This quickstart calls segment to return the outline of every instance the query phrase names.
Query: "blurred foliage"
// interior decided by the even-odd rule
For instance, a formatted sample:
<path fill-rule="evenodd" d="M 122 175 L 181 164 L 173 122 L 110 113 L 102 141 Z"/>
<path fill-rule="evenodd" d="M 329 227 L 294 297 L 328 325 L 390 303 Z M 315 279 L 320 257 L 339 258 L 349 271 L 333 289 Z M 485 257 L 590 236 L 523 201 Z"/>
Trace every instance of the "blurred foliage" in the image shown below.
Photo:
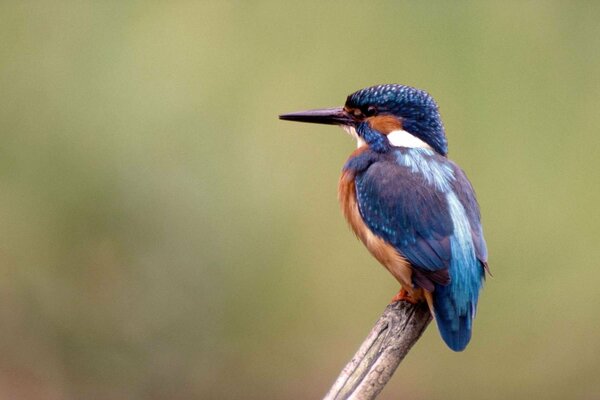
<path fill-rule="evenodd" d="M 377 83 L 397 82 L 428 89 L 440 104 L 450 142 L 450 156 L 465 169 L 476 187 L 482 208 L 492 271 L 481 301 L 473 342 L 464 354 L 447 350 L 433 325 L 404 362 L 381 397 L 421 399 L 563 399 L 593 399 L 600 397 L 600 289 L 599 251 L 600 153 L 600 5 L 595 2 L 345 2 L 61 1 L 0 1 L 0 398 L 39 399 L 237 399 L 316 398 L 324 394 L 398 287 L 352 236 L 338 210 L 336 191 L 339 169 L 355 145 L 339 129 L 280 122 L 278 113 L 341 104 L 349 92 Z"/>

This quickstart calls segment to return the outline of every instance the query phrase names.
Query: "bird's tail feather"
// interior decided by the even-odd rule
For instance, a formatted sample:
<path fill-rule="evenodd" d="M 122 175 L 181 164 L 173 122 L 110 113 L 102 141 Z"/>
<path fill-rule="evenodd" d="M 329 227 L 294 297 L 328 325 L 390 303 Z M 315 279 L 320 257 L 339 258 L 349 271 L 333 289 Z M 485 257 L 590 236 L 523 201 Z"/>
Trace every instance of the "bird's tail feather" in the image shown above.
<path fill-rule="evenodd" d="M 448 346 L 453 350 L 458 352 L 464 350 L 471 339 L 472 325 L 476 310 L 477 304 L 477 297 L 462 302 L 456 298 L 452 290 L 452 284 L 447 286 L 437 285 L 433 294 L 433 307 L 435 311 L 435 317 L 438 328 L 443 339 Z M 463 306 L 459 305 L 459 301 Z"/>

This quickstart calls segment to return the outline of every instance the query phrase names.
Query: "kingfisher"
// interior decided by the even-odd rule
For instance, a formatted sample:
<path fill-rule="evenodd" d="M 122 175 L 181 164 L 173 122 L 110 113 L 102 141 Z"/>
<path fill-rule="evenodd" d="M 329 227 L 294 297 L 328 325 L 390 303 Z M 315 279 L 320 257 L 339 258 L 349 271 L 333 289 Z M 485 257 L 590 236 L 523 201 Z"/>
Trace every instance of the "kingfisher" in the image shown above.
<path fill-rule="evenodd" d="M 385 84 L 364 88 L 349 95 L 343 107 L 316 109 L 279 115 L 282 120 L 335 125 L 340 126 L 357 141 L 357 148 L 350 156 L 343 167 L 338 188 L 338 196 L 342 211 L 352 230 L 372 254 L 393 276 L 402 287 L 392 301 L 406 300 L 412 302 L 426 301 L 436 321 L 441 336 L 450 349 L 462 352 L 470 341 L 479 296 L 488 268 L 486 243 L 483 234 L 480 212 L 473 188 L 462 169 L 447 157 L 448 149 L 447 139 L 437 103 L 426 91 L 400 84 Z"/>

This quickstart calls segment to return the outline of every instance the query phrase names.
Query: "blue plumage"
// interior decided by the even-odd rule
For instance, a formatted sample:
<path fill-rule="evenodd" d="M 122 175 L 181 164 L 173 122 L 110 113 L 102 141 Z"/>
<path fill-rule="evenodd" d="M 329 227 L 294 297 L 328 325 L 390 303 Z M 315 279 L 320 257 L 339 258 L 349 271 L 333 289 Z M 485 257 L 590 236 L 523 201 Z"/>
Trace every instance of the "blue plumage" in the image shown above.
<path fill-rule="evenodd" d="M 353 171 L 356 175 L 355 181 L 357 198 L 361 215 L 368 227 L 377 235 L 383 238 L 408 259 L 414 268 L 421 271 L 423 275 L 417 285 L 434 291 L 434 307 L 439 328 L 444 339 L 451 348 L 458 351 L 464 349 L 470 339 L 472 324 L 483 279 L 485 252 L 476 249 L 475 241 L 484 243 L 478 218 L 470 220 L 465 206 L 474 207 L 468 202 L 475 197 L 463 195 L 473 193 L 470 185 L 458 167 L 452 162 L 428 149 L 398 147 L 385 154 L 377 154 L 369 150 L 349 161 L 345 168 L 362 167 Z M 463 194 L 462 202 L 457 193 Z M 432 278 L 431 272 L 438 272 Z M 450 276 L 448 281 L 443 276 Z"/>
<path fill-rule="evenodd" d="M 424 91 L 404 85 L 386 84 L 363 89 L 349 95 L 343 108 L 320 109 L 282 115 L 281 119 L 340 125 L 358 136 L 359 148 L 345 164 L 340 182 L 340 197 L 345 215 L 353 229 L 373 254 L 404 286 L 409 280 L 401 275 L 403 266 L 394 265 L 399 254 L 401 263 L 409 264 L 414 285 L 431 293 L 438 328 L 445 342 L 455 351 L 463 350 L 470 341 L 474 317 L 487 263 L 487 250 L 480 221 L 479 207 L 470 183 L 461 169 L 446 157 L 448 149 L 445 133 L 437 105 L 431 96 Z"/>

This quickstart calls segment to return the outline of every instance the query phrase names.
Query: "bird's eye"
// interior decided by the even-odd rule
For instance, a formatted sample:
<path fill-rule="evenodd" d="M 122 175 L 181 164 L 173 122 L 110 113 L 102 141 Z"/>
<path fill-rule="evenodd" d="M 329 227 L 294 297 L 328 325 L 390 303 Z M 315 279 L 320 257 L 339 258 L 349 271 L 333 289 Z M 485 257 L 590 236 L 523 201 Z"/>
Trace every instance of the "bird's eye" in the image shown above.
<path fill-rule="evenodd" d="M 377 110 L 375 106 L 368 106 L 366 112 L 364 113 L 368 116 L 372 116 L 376 114 Z"/>

